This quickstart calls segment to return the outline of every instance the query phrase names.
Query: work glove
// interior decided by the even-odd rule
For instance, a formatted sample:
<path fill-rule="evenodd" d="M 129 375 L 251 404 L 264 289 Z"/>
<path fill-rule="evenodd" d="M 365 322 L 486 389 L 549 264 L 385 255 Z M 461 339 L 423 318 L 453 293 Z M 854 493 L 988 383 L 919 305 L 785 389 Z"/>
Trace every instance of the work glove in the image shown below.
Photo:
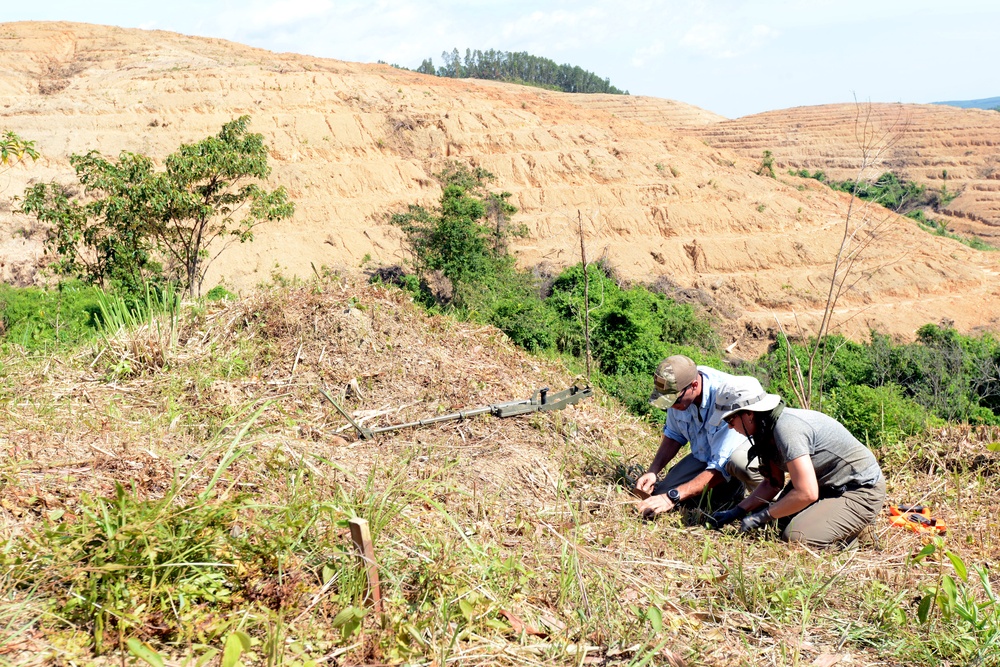
<path fill-rule="evenodd" d="M 769 508 L 765 507 L 755 512 L 748 514 L 741 519 L 740 528 L 740 532 L 748 532 L 761 527 L 774 520 L 769 512 Z"/>
<path fill-rule="evenodd" d="M 741 519 L 747 515 L 749 511 L 737 506 L 730 509 L 719 511 L 707 516 L 706 522 L 714 529 L 719 529 L 728 524 Z"/>

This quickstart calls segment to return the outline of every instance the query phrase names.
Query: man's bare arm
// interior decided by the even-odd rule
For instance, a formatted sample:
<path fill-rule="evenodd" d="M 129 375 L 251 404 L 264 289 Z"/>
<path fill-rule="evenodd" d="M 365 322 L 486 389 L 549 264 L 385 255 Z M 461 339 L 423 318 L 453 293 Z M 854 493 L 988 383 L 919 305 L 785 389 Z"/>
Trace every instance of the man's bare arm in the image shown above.
<path fill-rule="evenodd" d="M 687 482 L 676 486 L 681 500 L 701 494 L 707 488 L 712 488 L 725 481 L 725 479 L 721 472 L 714 470 L 705 470 Z"/>
<path fill-rule="evenodd" d="M 664 435 L 661 439 L 658 449 L 646 473 L 641 476 L 636 483 L 636 488 L 647 493 L 651 493 L 656 482 L 657 475 L 676 455 L 682 446 L 682 444 Z"/>

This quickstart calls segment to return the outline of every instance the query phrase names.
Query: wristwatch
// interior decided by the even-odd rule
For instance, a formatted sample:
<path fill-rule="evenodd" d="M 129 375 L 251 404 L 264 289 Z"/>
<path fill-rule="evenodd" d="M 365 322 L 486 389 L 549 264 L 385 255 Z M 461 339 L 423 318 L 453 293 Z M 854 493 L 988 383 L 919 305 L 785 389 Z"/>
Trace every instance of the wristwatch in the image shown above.
<path fill-rule="evenodd" d="M 679 491 L 675 488 L 670 488 L 666 493 L 668 498 L 671 502 L 676 503 L 681 500 Z"/>

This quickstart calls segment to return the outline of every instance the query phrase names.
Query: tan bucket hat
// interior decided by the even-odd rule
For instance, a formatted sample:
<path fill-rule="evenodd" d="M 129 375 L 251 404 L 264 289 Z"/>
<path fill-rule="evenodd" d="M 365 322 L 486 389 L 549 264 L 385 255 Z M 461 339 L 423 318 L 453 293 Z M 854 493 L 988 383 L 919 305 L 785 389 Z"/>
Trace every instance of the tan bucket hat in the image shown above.
<path fill-rule="evenodd" d="M 681 392 L 693 382 L 698 376 L 698 370 L 693 360 L 683 355 L 674 355 L 660 362 L 654 374 L 654 390 L 650 396 L 649 401 L 650 405 L 662 410 L 666 410 L 673 406 Z"/>

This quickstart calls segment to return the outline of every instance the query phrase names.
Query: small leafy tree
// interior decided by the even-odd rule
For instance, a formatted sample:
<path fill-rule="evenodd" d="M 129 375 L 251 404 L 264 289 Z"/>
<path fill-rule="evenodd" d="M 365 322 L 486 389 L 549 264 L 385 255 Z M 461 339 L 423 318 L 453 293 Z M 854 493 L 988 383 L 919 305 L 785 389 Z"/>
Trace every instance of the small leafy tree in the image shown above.
<path fill-rule="evenodd" d="M 268 192 L 257 183 L 270 175 L 263 135 L 248 132 L 249 115 L 226 123 L 219 134 L 193 144 L 185 144 L 166 158 L 164 171 L 156 171 L 150 157 L 123 151 L 117 160 L 108 160 L 96 150 L 69 159 L 85 192 L 86 200 L 72 198 L 72 191 L 55 183 L 34 185 L 26 190 L 21 210 L 50 225 L 47 247 L 59 257 L 54 266 L 60 274 L 77 276 L 101 285 L 113 284 L 135 291 L 144 281 L 168 279 L 183 284 L 191 297 L 200 293 L 204 276 L 212 262 L 234 241 L 250 242 L 256 225 L 285 218 L 295 211 L 283 186 Z"/>
<path fill-rule="evenodd" d="M 94 150 L 84 155 L 72 155 L 70 161 L 87 193 L 97 197 L 85 203 L 73 197 L 74 190 L 57 183 L 38 183 L 25 190 L 21 212 L 34 215 L 49 227 L 45 248 L 57 256 L 51 267 L 60 275 L 75 277 L 105 287 L 114 286 L 136 294 L 145 281 L 158 282 L 162 276 L 162 265 L 153 258 L 157 247 L 149 229 L 151 222 L 161 216 L 163 200 L 168 189 L 163 179 L 154 174 L 152 161 L 145 156 L 122 152 L 117 162 L 109 162 Z"/>
<path fill-rule="evenodd" d="M 412 256 L 414 270 L 422 280 L 431 272 L 439 271 L 453 283 L 459 298 L 477 285 L 492 288 L 513 278 L 514 257 L 509 253 L 508 242 L 511 236 L 523 233 L 520 228 L 512 229 L 509 223 L 510 217 L 516 210 L 509 202 L 510 192 L 495 193 L 487 191 L 486 184 L 495 177 L 483 168 L 471 169 L 459 163 L 453 163 L 434 176 L 443 184 L 439 207 L 432 209 L 410 204 L 406 213 L 394 213 L 389 219 L 392 224 L 401 228 Z"/>
<path fill-rule="evenodd" d="M 756 171 L 757 175 L 767 176 L 775 180 L 776 176 L 774 169 L 774 159 L 772 151 L 766 149 L 763 153 L 762 160 Z"/>
<path fill-rule="evenodd" d="M 3 173 L 28 157 L 34 160 L 38 160 L 39 154 L 35 148 L 34 141 L 25 140 L 15 133 L 11 131 L 5 131 L 0 137 L 0 166 L 4 166 L 8 168 L 0 172 Z"/>
<path fill-rule="evenodd" d="M 158 241 L 185 270 L 189 293 L 200 292 L 202 282 L 209 265 L 232 241 L 246 242 L 253 240 L 253 229 L 261 223 L 290 217 L 295 211 L 283 185 L 268 193 L 253 181 L 267 179 L 271 170 L 267 163 L 267 148 L 260 133 L 247 133 L 250 116 L 243 116 L 224 125 L 219 134 L 190 145 L 183 145 L 166 160 L 166 168 L 172 189 L 166 216 L 161 217 L 153 231 Z M 210 257 L 207 249 L 213 241 L 221 238 L 227 241 Z"/>

